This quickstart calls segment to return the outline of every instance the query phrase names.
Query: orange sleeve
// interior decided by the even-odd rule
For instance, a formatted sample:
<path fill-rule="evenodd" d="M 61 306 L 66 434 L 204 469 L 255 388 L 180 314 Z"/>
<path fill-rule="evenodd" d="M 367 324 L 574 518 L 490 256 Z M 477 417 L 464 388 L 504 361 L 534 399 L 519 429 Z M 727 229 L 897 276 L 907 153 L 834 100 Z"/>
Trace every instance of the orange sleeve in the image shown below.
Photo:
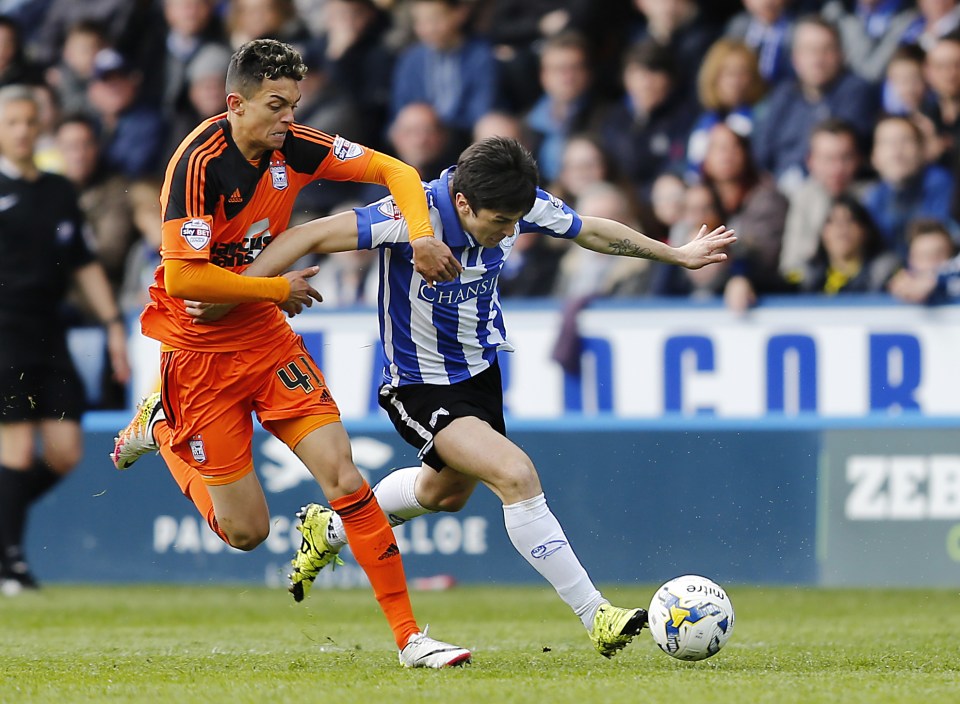
<path fill-rule="evenodd" d="M 423 186 L 419 176 L 413 167 L 399 160 L 382 153 L 374 151 L 363 175 L 362 181 L 381 184 L 388 188 L 408 225 L 410 241 L 423 237 L 433 237 L 434 233 L 430 222 L 428 208 Z"/>
<path fill-rule="evenodd" d="M 295 123 L 289 128 L 296 140 L 294 144 L 307 163 L 320 163 L 315 169 L 302 169 L 311 172 L 310 178 L 340 181 L 358 181 L 383 185 L 388 188 L 408 226 L 410 241 L 423 237 L 434 236 L 423 186 L 419 175 L 413 167 L 400 160 L 339 137 L 335 137 L 306 126 Z"/>
<path fill-rule="evenodd" d="M 273 277 L 250 277 L 237 274 L 205 261 L 182 259 L 174 259 L 164 262 L 164 286 L 168 294 L 177 298 L 201 301 L 209 303 L 283 302 L 289 294 L 290 288 L 289 281 L 281 276 Z"/>

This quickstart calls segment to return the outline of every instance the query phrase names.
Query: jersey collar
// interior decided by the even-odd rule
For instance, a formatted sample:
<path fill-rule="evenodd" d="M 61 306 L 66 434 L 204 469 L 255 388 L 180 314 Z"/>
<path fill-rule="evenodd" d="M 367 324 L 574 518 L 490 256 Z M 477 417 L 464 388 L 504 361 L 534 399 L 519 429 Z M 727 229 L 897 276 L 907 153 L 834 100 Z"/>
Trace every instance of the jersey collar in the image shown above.
<path fill-rule="evenodd" d="M 449 247 L 466 247 L 477 246 L 477 242 L 462 227 L 451 196 L 450 183 L 451 176 L 456 167 L 452 166 L 443 171 L 438 179 L 434 180 L 431 184 L 433 199 L 439 211 L 443 228 L 442 239 Z"/>

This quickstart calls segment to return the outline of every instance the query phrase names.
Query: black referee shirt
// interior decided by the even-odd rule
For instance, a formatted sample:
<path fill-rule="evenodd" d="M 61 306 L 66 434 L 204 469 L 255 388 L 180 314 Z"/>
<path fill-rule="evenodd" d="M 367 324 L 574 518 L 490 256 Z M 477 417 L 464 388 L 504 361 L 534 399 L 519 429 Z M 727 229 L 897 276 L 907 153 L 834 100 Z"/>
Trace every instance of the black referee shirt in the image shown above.
<path fill-rule="evenodd" d="M 0 338 L 0 347 L 8 347 L 10 338 L 28 335 L 38 341 L 61 330 L 60 307 L 75 271 L 95 259 L 86 239 L 84 219 L 72 183 L 60 176 L 43 172 L 35 182 L 12 176 L 6 169 L 0 169 Z"/>

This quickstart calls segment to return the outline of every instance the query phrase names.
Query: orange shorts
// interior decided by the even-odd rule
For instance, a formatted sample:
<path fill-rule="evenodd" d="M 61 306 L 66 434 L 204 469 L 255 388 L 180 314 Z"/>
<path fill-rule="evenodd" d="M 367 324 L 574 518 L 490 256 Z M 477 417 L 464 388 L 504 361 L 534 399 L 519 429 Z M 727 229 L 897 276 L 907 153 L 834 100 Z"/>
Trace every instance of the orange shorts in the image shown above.
<path fill-rule="evenodd" d="M 252 470 L 252 413 L 256 413 L 259 423 L 293 449 L 311 430 L 340 420 L 339 410 L 326 385 L 322 374 L 306 350 L 299 336 L 291 334 L 289 338 L 254 348 L 230 352 L 164 351 L 161 355 L 161 385 L 163 409 L 172 434 L 171 447 L 176 454 L 199 472 L 206 484 L 227 484 L 237 480 Z"/>

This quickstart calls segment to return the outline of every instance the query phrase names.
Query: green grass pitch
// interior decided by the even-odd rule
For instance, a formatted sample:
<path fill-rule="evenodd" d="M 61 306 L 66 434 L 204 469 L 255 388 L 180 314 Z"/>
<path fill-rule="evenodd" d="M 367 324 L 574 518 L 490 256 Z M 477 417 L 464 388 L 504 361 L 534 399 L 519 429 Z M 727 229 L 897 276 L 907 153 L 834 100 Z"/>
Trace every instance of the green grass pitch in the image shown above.
<path fill-rule="evenodd" d="M 300 605 L 281 590 L 238 586 L 53 586 L 38 593 L 0 599 L 0 703 L 21 704 L 32 702 L 143 702 L 379 704 L 426 702 L 500 704 L 642 702 L 737 703 L 889 702 L 898 704 L 960 702 L 960 600 L 956 590 L 834 590 L 727 586 L 738 617 L 731 641 L 714 659 L 698 663 L 677 662 L 659 651 L 646 631 L 626 650 L 609 662 L 595 653 L 581 625 L 549 589 L 530 587 L 459 587 L 449 591 L 412 595 L 420 623 L 431 623 L 431 634 L 474 649 L 474 665 L 447 671 L 404 670 L 398 664 L 388 628 L 368 590 L 315 591 Z M 620 605 L 645 605 L 655 587 L 650 586 L 606 589 L 606 595 Z"/>

